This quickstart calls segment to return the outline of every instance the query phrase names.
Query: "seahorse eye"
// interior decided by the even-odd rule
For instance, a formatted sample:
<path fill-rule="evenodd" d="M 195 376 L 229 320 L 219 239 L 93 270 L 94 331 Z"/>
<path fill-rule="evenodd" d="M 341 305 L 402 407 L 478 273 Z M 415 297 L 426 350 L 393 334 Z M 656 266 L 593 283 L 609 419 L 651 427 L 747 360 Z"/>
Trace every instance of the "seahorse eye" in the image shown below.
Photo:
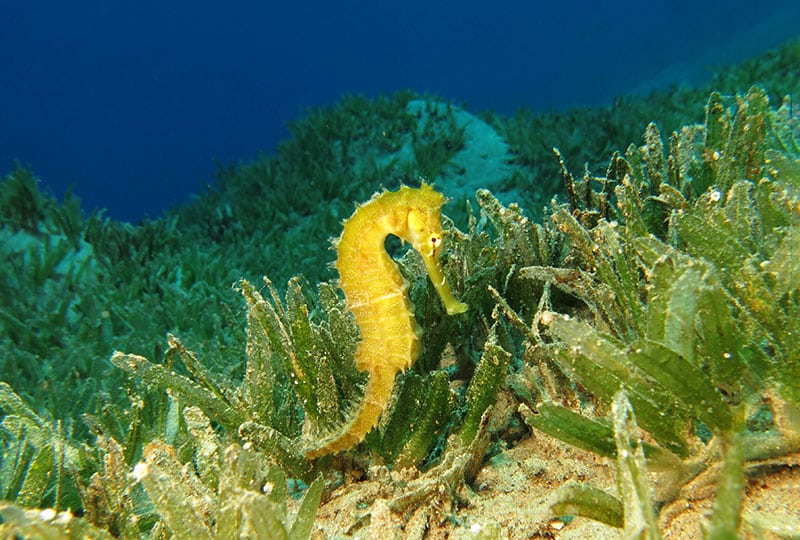
<path fill-rule="evenodd" d="M 436 255 L 438 250 L 442 243 L 442 238 L 439 236 L 433 235 L 435 236 L 431 236 L 430 241 L 432 253 L 435 257 Z"/>

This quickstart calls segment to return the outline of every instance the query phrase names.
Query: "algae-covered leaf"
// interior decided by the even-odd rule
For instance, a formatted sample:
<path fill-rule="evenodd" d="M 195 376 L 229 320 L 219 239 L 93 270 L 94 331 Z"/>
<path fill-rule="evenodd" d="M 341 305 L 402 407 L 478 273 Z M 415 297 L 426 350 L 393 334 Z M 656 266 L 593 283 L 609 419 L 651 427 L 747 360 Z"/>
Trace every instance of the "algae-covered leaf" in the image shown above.
<path fill-rule="evenodd" d="M 2 457 L 0 461 L 0 500 L 13 500 L 18 492 L 26 474 L 28 465 L 35 455 L 36 449 L 26 436 L 26 431 L 23 424 L 13 417 L 6 416 L 0 424 L 0 432 L 4 447 Z"/>
<path fill-rule="evenodd" d="M 412 423 L 410 435 L 396 459 L 395 466 L 400 467 L 405 467 L 420 463 L 426 457 L 439 436 L 445 428 L 453 411 L 453 396 L 449 386 L 450 381 L 445 371 L 435 371 L 426 378 L 424 387 L 425 391 L 419 412 Z"/>
<path fill-rule="evenodd" d="M 421 407 L 426 388 L 420 375 L 412 371 L 401 377 L 394 392 L 396 398 L 391 413 L 384 418 L 380 426 L 380 434 L 377 429 L 366 436 L 368 441 L 379 439 L 376 445 L 380 454 L 389 462 L 393 462 L 411 435 L 411 427 L 414 422 Z"/>
<path fill-rule="evenodd" d="M 723 213 L 726 220 L 732 225 L 734 236 L 743 247 L 750 253 L 755 253 L 759 250 L 763 233 L 759 214 L 752 195 L 753 183 L 746 181 L 736 181 L 728 191 Z"/>
<path fill-rule="evenodd" d="M 671 227 L 686 244 L 686 248 L 689 254 L 696 257 L 701 257 L 712 262 L 720 269 L 727 273 L 735 273 L 751 255 L 746 246 L 741 243 L 732 224 L 726 220 L 723 212 L 719 209 L 700 209 L 696 203 L 694 212 L 674 213 L 671 219 Z M 707 196 L 714 199 L 722 196 L 718 191 L 712 191 Z"/>
<path fill-rule="evenodd" d="M 295 376 L 295 388 L 303 399 L 306 411 L 316 423 L 324 428 L 331 428 L 340 420 L 339 413 L 341 409 L 330 359 L 310 321 L 310 310 L 307 303 L 306 294 L 299 278 L 293 278 L 288 283 L 286 297 L 286 310 L 293 352 L 291 367 Z"/>
<path fill-rule="evenodd" d="M 689 204 L 683 193 L 678 189 L 668 184 L 661 184 L 659 191 L 658 200 L 662 202 L 668 210 L 681 212 L 686 211 L 690 208 Z"/>
<path fill-rule="evenodd" d="M 764 89 L 754 85 L 742 96 L 737 96 L 737 109 L 727 144 L 724 150 L 725 155 L 736 158 L 722 160 L 717 180 L 721 189 L 726 190 L 736 181 L 743 179 L 756 179 L 760 177 L 761 169 L 764 163 L 764 153 L 767 147 L 766 134 L 771 123 L 769 105 L 769 97 Z"/>
<path fill-rule="evenodd" d="M 631 182 L 631 177 L 626 175 L 615 188 L 615 193 L 617 200 L 617 206 L 624 220 L 628 239 L 635 238 L 647 234 L 647 226 L 642 217 L 642 203 L 638 191 Z"/>
<path fill-rule="evenodd" d="M 467 389 L 465 399 L 466 413 L 459 431 L 459 435 L 464 445 L 468 446 L 473 440 L 478 432 L 481 418 L 486 410 L 493 402 L 500 385 L 504 380 L 511 356 L 507 351 L 497 344 L 496 325 L 494 325 L 484 346 L 484 352 Z"/>
<path fill-rule="evenodd" d="M 34 507 L 40 504 L 44 498 L 45 492 L 49 485 L 51 476 L 55 470 L 53 448 L 50 446 L 43 446 L 35 455 L 28 465 L 23 482 L 16 496 L 17 503 L 24 507 Z"/>
<path fill-rule="evenodd" d="M 303 287 L 301 278 L 293 278 L 287 285 L 286 300 L 282 301 L 271 282 L 266 280 L 271 299 L 267 302 L 251 283 L 241 279 L 238 286 L 248 304 L 249 350 L 257 352 L 247 370 L 246 393 L 255 397 L 257 402 L 272 407 L 271 413 L 261 415 L 271 426 L 287 435 L 296 436 L 300 431 L 301 410 L 305 412 L 307 419 L 324 431 L 340 424 L 348 404 L 359 392 L 358 383 L 363 379 L 362 374 L 356 371 L 351 353 L 355 338 L 353 327 L 342 312 L 342 306 L 332 298 L 330 289 L 326 293 L 322 311 L 312 313 L 310 293 Z M 258 370 L 264 366 L 267 375 L 261 377 Z"/>
<path fill-rule="evenodd" d="M 138 464 L 134 470 L 134 477 L 144 488 L 155 506 L 158 513 L 176 537 L 213 540 L 213 534 L 209 522 L 211 509 L 209 504 L 213 497 L 195 478 L 183 472 L 182 464 L 177 460 L 173 449 L 163 443 L 153 442 L 144 451 L 145 462 Z"/>
<path fill-rule="evenodd" d="M 543 263 L 550 260 L 552 248 L 547 241 L 544 229 L 538 224 L 525 217 L 518 205 L 514 204 L 508 207 L 503 206 L 487 189 L 481 189 L 476 192 L 476 197 L 482 210 L 500 234 L 500 244 L 506 267 L 513 265 L 524 266 Z"/>
<path fill-rule="evenodd" d="M 665 293 L 668 297 L 664 319 L 664 327 L 662 337 L 664 345 L 677 353 L 691 363 L 695 363 L 695 354 L 696 332 L 694 324 L 697 308 L 697 297 L 701 283 L 701 272 L 694 268 L 679 268 L 669 289 Z"/>
<path fill-rule="evenodd" d="M 38 509 L 24 508 L 20 505 L 0 500 L 0 517 L 2 521 L 0 525 L 0 537 L 18 539 L 27 538 L 41 540 L 113 540 L 115 536 L 100 528 L 83 518 L 75 516 L 70 510 L 58 512 L 51 509 Z"/>
<path fill-rule="evenodd" d="M 739 391 L 743 374 L 751 385 L 756 384 L 755 380 L 743 371 L 742 357 L 746 355 L 747 340 L 732 318 L 732 301 L 719 281 L 714 268 L 703 261 L 690 259 L 655 238 L 647 237 L 636 239 L 636 250 L 646 269 L 648 280 L 651 284 L 648 295 L 648 309 L 647 339 L 660 344 L 672 350 L 695 369 L 710 370 L 713 378 L 708 382 L 725 389 L 734 400 Z"/>
<path fill-rule="evenodd" d="M 58 510 L 64 507 L 65 488 L 71 488 L 68 479 L 83 472 L 90 465 L 82 449 L 71 444 L 64 432 L 60 421 L 53 421 L 40 417 L 6 382 L 0 382 L 0 409 L 5 415 L 0 422 L 0 441 L 3 445 L 3 453 L 0 457 L 0 496 L 9 499 L 16 499 L 20 504 L 32 507 L 48 505 Z M 68 491 L 71 497 L 75 496 L 74 491 Z"/>
<path fill-rule="evenodd" d="M 589 418 L 584 415 L 561 406 L 549 403 L 544 403 L 537 406 L 535 411 L 525 416 L 525 420 L 528 425 L 572 445 L 598 454 L 610 458 L 616 458 L 616 451 L 613 430 L 609 423 Z"/>
<path fill-rule="evenodd" d="M 652 505 L 643 448 L 638 435 L 638 428 L 632 407 L 623 390 L 614 396 L 611 411 L 617 454 L 617 482 L 624 511 L 624 538 L 638 538 L 659 539 L 661 536 L 656 518 L 656 513 Z"/>
<path fill-rule="evenodd" d="M 747 261 L 740 270 L 736 280 L 732 284 L 732 292 L 736 297 L 738 301 L 746 310 L 742 319 L 744 329 L 756 336 L 764 332 L 764 337 L 772 341 L 781 333 L 781 326 L 784 322 L 780 316 L 779 301 L 767 275 L 763 272 L 764 265 L 757 266 L 754 261 Z"/>
<path fill-rule="evenodd" d="M 294 517 L 287 506 L 290 496 L 287 487 L 287 477 L 280 468 L 271 464 L 264 454 L 234 443 L 225 450 L 224 464 L 221 473 L 218 495 L 219 501 L 215 517 L 215 538 L 261 538 L 295 540 L 306 540 L 310 535 L 323 487 L 322 479 L 317 477 L 307 490 Z"/>
<path fill-rule="evenodd" d="M 242 423 L 237 432 L 243 440 L 251 443 L 257 448 L 269 455 L 289 471 L 307 481 L 312 470 L 310 464 L 300 452 L 294 441 L 275 429 L 252 421 Z"/>
<path fill-rule="evenodd" d="M 717 431 L 728 429 L 731 425 L 731 414 L 729 406 L 705 373 L 672 349 L 659 343 L 647 340 L 640 340 L 632 344 L 629 359 L 640 369 L 657 381 L 690 410 L 694 416 L 702 420 L 711 429 Z"/>
<path fill-rule="evenodd" d="M 592 313 L 598 326 L 612 329 L 625 328 L 625 314 L 616 300 L 616 296 L 614 290 L 604 283 L 599 283 L 592 273 L 578 269 L 535 266 L 521 268 L 519 272 L 522 277 L 537 281 L 542 281 L 581 300 Z M 497 301 L 507 312 L 505 299 L 498 297 Z M 518 317 L 509 317 L 513 323 Z M 527 328 L 520 328 L 526 332 Z M 522 325 L 516 323 L 518 327 Z"/>
<path fill-rule="evenodd" d="M 554 263 L 561 246 L 549 229 L 528 219 L 518 205 L 503 206 L 488 190 L 480 189 L 476 193 L 482 216 L 480 224 L 472 224 L 470 237 L 460 242 L 462 252 L 456 251 L 455 256 L 464 260 L 459 272 L 464 274 L 465 301 L 476 307 L 494 305 L 491 301 L 487 302 L 486 291 L 489 285 L 502 291 L 507 301 L 512 305 L 524 304 L 529 298 L 537 294 L 534 284 L 527 280 L 520 280 L 517 270 L 521 267 Z M 491 241 L 481 225 L 487 220 L 500 236 Z"/>
<path fill-rule="evenodd" d="M 288 510 L 289 495 L 286 475 L 262 453 L 234 444 L 225 449 L 217 486 L 205 486 L 190 466 L 186 466 L 178 460 L 173 448 L 157 440 L 146 447 L 143 461 L 134 468 L 133 476 L 149 496 L 159 517 L 176 538 L 276 538 L 304 540 L 309 537 L 324 484 L 319 477 L 312 483 L 300 504 L 297 514 L 293 517 Z"/>
<path fill-rule="evenodd" d="M 784 227 L 795 225 L 800 217 L 800 209 L 797 204 L 800 199 L 800 163 L 800 157 L 796 159 L 798 173 L 784 180 L 777 181 L 766 178 L 762 178 L 755 184 L 752 195 L 759 217 L 763 233 L 762 242 L 762 251 L 780 238 L 776 233 Z M 772 156 L 769 160 L 773 162 L 778 160 L 778 156 Z M 780 159 L 785 159 L 782 155 Z"/>
<path fill-rule="evenodd" d="M 266 301 L 259 291 L 246 280 L 240 280 L 238 287 L 247 304 L 247 349 L 248 357 L 245 378 L 242 385 L 242 393 L 259 424 L 269 425 L 283 433 L 292 434 L 299 432 L 300 422 L 295 411 L 300 407 L 298 394 L 291 386 L 291 371 L 287 366 L 292 353 L 291 337 L 284 323 L 286 314 L 277 292 L 271 282 L 266 280 L 271 301 Z"/>
<path fill-rule="evenodd" d="M 602 220 L 590 232 L 573 216 L 563 210 L 551 216 L 559 230 L 568 236 L 572 242 L 573 247 L 588 270 L 594 273 L 598 286 L 610 289 L 613 294 L 609 299 L 597 298 L 600 312 L 609 313 L 609 324 L 616 335 L 630 337 L 636 335 L 644 321 L 639 278 L 638 265 L 633 252 L 633 246 L 623 238 L 616 224 Z"/>
<path fill-rule="evenodd" d="M 221 459 L 220 452 L 220 444 L 210 419 L 197 407 L 187 406 L 182 411 L 187 431 L 193 440 L 194 452 L 194 464 L 198 475 L 206 486 L 212 488 L 218 485 Z"/>
<path fill-rule="evenodd" d="M 277 467 L 271 465 L 264 454 L 233 444 L 225 450 L 224 465 L 221 472 L 215 521 L 215 538 L 263 538 L 288 539 L 288 515 L 286 504 L 288 496 L 285 474 Z"/>
<path fill-rule="evenodd" d="M 6 415 L 13 415 L 32 427 L 36 431 L 48 431 L 50 427 L 48 422 L 35 413 L 25 402 L 6 382 L 0 381 L 0 407 Z"/>
<path fill-rule="evenodd" d="M 701 291 L 697 301 L 698 354 L 708 366 L 712 380 L 725 394 L 732 403 L 738 403 L 742 397 L 743 386 L 754 390 L 760 386 L 765 373 L 761 363 L 763 352 L 748 339 L 734 317 L 732 302 L 722 287 L 717 283 L 713 283 Z"/>
<path fill-rule="evenodd" d="M 295 355 L 287 314 L 275 288 L 269 280 L 264 280 L 271 295 L 271 301 L 266 301 L 261 294 L 252 284 L 242 279 L 237 285 L 248 305 L 248 349 L 258 353 L 248 360 L 247 376 L 245 388 L 253 403 L 269 407 L 268 412 L 260 413 L 279 429 L 297 428 L 296 422 L 293 426 L 290 420 L 296 415 L 292 414 L 287 415 L 279 413 L 279 397 L 287 398 L 280 405 L 284 410 L 291 410 L 296 404 L 295 394 L 307 399 L 311 398 L 311 391 L 302 379 L 298 380 L 294 373 Z M 298 388 L 287 392 L 285 387 L 290 385 L 285 379 L 293 378 Z M 309 407 L 314 407 L 314 400 Z"/>
<path fill-rule="evenodd" d="M 598 488 L 572 482 L 568 482 L 560 487 L 550 498 L 550 511 L 557 516 L 569 515 L 585 517 L 618 528 L 622 528 L 624 524 L 623 506 L 620 499 Z"/>
<path fill-rule="evenodd" d="M 536 406 L 535 412 L 528 411 L 527 406 L 521 406 L 525 422 L 530 426 L 569 444 L 611 459 L 616 459 L 617 453 L 612 424 L 605 419 L 591 418 L 585 415 L 562 406 L 551 403 L 543 403 Z M 676 471 L 682 468 L 681 462 L 675 455 L 660 447 L 649 443 L 642 443 L 648 464 L 653 470 L 662 471 Z"/>
<path fill-rule="evenodd" d="M 667 316 L 671 299 L 671 292 L 678 271 L 673 249 L 654 237 L 640 237 L 635 243 L 637 253 L 640 259 L 650 285 L 647 297 L 647 321 L 644 334 L 650 339 L 663 342 L 665 335 Z"/>
<path fill-rule="evenodd" d="M 558 351 L 557 358 L 560 365 L 603 403 L 610 405 L 614 395 L 621 389 L 625 390 L 637 411 L 641 425 L 651 433 L 659 443 L 680 456 L 685 456 L 688 451 L 688 428 L 689 418 L 669 389 L 647 376 L 629 359 L 625 348 L 619 343 L 600 333 L 585 323 L 563 317 L 549 312 L 544 319 L 551 335 L 564 345 Z"/>
<path fill-rule="evenodd" d="M 354 359 L 356 348 L 359 338 L 359 331 L 352 313 L 347 310 L 345 300 L 337 291 L 336 287 L 328 282 L 319 283 L 319 305 L 328 317 L 320 322 L 320 338 L 325 341 L 326 349 L 338 371 L 342 374 L 339 381 L 343 399 L 349 401 L 355 400 L 359 395 L 360 389 L 353 385 L 343 383 L 361 379 L 365 375 L 356 368 Z"/>
<path fill-rule="evenodd" d="M 706 131 L 705 146 L 711 151 L 721 151 L 725 146 L 730 135 L 731 127 L 731 117 L 730 112 L 723 100 L 722 96 L 719 92 L 715 91 L 710 95 L 706 105 L 706 117 L 705 121 Z"/>
<path fill-rule="evenodd" d="M 744 450 L 740 435 L 732 433 L 722 438 L 722 465 L 717 482 L 718 486 L 713 512 L 706 533 L 706 538 L 710 540 L 724 540 L 737 537 L 741 520 L 741 509 L 744 497 L 745 482 L 744 463 Z"/>
<path fill-rule="evenodd" d="M 422 377 L 413 372 L 403 376 L 395 404 L 380 430 L 380 452 L 387 461 L 398 467 L 412 466 L 424 459 L 439 434 L 444 428 L 452 412 L 452 396 L 449 387 L 449 378 L 446 372 L 438 370 Z"/>
<path fill-rule="evenodd" d="M 165 364 L 172 366 L 175 360 L 179 359 L 189 372 L 193 380 L 206 390 L 214 394 L 219 400 L 228 404 L 231 408 L 241 409 L 245 406 L 241 401 L 238 393 L 230 383 L 208 370 L 193 351 L 188 350 L 177 336 L 167 334 L 168 348 L 165 352 Z"/>
<path fill-rule="evenodd" d="M 632 243 L 625 240 L 621 235 L 617 224 L 601 220 L 595 229 L 596 243 L 602 253 L 613 269 L 614 281 L 607 276 L 603 279 L 614 291 L 618 302 L 624 312 L 626 327 L 617 330 L 619 336 L 629 336 L 641 331 L 644 323 L 644 307 L 641 301 L 640 274 Z"/>
<path fill-rule="evenodd" d="M 780 298 L 800 289 L 800 224 L 796 224 L 787 230 L 778 247 L 772 255 L 767 267 L 769 277 L 775 280 L 773 288 L 775 298 Z"/>
<path fill-rule="evenodd" d="M 99 437 L 95 445 L 103 452 L 103 468 L 90 477 L 88 486 L 80 490 L 81 501 L 85 510 L 85 518 L 92 523 L 109 531 L 118 537 L 129 539 L 138 537 L 152 517 L 152 506 L 141 504 L 143 497 L 140 489 L 129 478 L 130 467 L 125 460 L 124 448 L 113 438 Z"/>
<path fill-rule="evenodd" d="M 321 477 L 314 480 L 306 491 L 300 504 L 297 514 L 289 532 L 289 538 L 292 540 L 307 540 L 311 535 L 314 522 L 321 497 L 324 486 L 324 481 Z"/>
<path fill-rule="evenodd" d="M 142 356 L 115 351 L 111 358 L 111 363 L 120 368 L 141 378 L 150 384 L 162 389 L 170 389 L 183 397 L 187 402 L 195 404 L 214 419 L 230 429 L 236 429 L 247 417 L 247 411 L 236 407 L 224 399 L 220 393 L 198 385 L 190 379 L 167 369 L 164 365 L 152 363 Z"/>
<path fill-rule="evenodd" d="M 649 185 L 650 195 L 655 195 L 661 184 L 666 182 L 668 177 L 667 166 L 664 153 L 663 142 L 655 122 L 650 122 L 645 129 L 645 144 L 643 148 L 643 160 L 646 170 Z"/>

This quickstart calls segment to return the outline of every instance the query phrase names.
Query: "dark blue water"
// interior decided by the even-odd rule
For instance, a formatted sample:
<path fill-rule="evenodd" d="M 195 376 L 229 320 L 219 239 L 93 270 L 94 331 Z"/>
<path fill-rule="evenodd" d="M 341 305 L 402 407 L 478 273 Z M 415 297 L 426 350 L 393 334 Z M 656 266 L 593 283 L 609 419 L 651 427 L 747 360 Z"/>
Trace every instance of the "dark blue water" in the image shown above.
<path fill-rule="evenodd" d="M 734 62 L 778 44 L 800 31 L 800 2 L 793 0 L 766 2 L 739 1 L 517 1 L 497 2 L 409 0 L 403 2 L 361 1 L 274 2 L 247 0 L 237 2 L 169 1 L 44 1 L 3 0 L 0 4 L 0 172 L 9 171 L 15 158 L 30 166 L 57 195 L 71 185 L 87 207 L 106 207 L 113 218 L 135 221 L 146 215 L 157 217 L 165 208 L 185 201 L 213 179 L 216 163 L 251 159 L 260 151 L 272 153 L 277 142 L 289 136 L 285 124 L 299 115 L 304 107 L 331 104 L 344 92 L 372 95 L 410 88 L 467 103 L 472 111 L 491 109 L 504 114 L 525 107 L 537 110 L 609 103 L 614 96 L 671 84 L 701 82 L 710 66 Z"/>

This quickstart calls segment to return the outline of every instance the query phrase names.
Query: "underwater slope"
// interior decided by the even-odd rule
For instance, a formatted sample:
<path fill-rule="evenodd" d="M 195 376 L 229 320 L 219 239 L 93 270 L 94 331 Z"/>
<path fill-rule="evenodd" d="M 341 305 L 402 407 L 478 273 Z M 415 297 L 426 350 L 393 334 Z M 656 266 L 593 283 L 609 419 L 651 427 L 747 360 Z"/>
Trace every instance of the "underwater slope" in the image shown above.
<path fill-rule="evenodd" d="M 719 76 L 722 93 L 702 90 L 655 94 L 650 101 L 623 101 L 609 109 L 490 120 L 514 152 L 514 188 L 531 200 L 548 199 L 560 183 L 561 195 L 535 220 L 479 189 L 470 214 L 452 200 L 444 209 L 460 224 L 447 235 L 441 265 L 450 285 L 471 310 L 456 319 L 445 314 L 420 260 L 393 245 L 421 331 L 421 357 L 397 382 L 394 403 L 362 445 L 336 458 L 305 460 L 302 444 L 337 428 L 358 406 L 364 380 L 352 361 L 358 331 L 323 264 L 334 257 L 319 250 L 347 216 L 383 182 L 390 188 L 447 170 L 466 143 L 452 107 L 438 125 L 408 113 L 411 94 L 372 100 L 349 96 L 334 110 L 317 110 L 293 127 L 295 137 L 274 157 L 220 172 L 220 186 L 169 218 L 131 227 L 81 212 L 75 198 L 60 202 L 38 192 L 35 177 L 18 167 L 2 185 L 4 241 L 2 374 L 13 386 L 0 385 L 3 449 L 0 480 L 4 532 L 134 537 L 164 531 L 197 537 L 242 533 L 306 537 L 314 526 L 334 535 L 368 534 L 517 536 L 601 530 L 657 536 L 681 525 L 696 533 L 702 519 L 715 534 L 792 534 L 758 506 L 792 494 L 797 451 L 798 355 L 798 122 L 795 107 L 750 84 L 796 89 L 797 44 Z M 583 148 L 601 148 L 591 161 L 608 163 L 577 175 Z M 597 139 L 570 139 L 576 125 L 599 126 Z M 410 137 L 414 161 L 378 160 L 403 148 Z M 521 510 L 508 493 L 546 493 Z M 285 186 L 313 180 L 311 192 L 287 197 Z M 685 500 L 707 510 L 708 518 L 686 512 Z M 251 285 L 266 270 L 277 285 Z M 83 508 L 81 518 L 58 513 L 66 508 Z M 659 489 L 650 493 L 650 473 L 657 475 Z M 297 270 L 318 276 L 288 280 Z M 247 307 L 229 290 L 235 281 Z M 21 508 L 53 507 L 39 514 Z"/>

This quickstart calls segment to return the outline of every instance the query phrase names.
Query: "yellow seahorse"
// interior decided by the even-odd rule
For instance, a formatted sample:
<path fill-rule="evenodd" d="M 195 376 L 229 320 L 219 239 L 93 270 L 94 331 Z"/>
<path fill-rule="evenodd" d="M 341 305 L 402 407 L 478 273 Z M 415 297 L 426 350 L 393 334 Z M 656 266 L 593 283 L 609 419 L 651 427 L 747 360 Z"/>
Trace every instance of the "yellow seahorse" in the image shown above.
<path fill-rule="evenodd" d="M 442 247 L 441 208 L 447 199 L 425 182 L 419 189 L 403 186 L 398 191 L 377 193 L 366 203 L 359 207 L 345 223 L 342 234 L 338 241 L 336 266 L 348 309 L 353 313 L 361 335 L 355 355 L 357 368 L 368 373 L 368 380 L 359 411 L 336 432 L 306 451 L 306 457 L 311 458 L 348 449 L 360 442 L 377 423 L 390 398 L 397 373 L 410 367 L 418 357 L 419 345 L 412 306 L 407 295 L 408 285 L 384 247 L 385 238 L 391 233 L 410 245 L 421 255 L 431 280 L 449 315 L 466 312 L 468 306 L 454 298 L 437 259 Z"/>

